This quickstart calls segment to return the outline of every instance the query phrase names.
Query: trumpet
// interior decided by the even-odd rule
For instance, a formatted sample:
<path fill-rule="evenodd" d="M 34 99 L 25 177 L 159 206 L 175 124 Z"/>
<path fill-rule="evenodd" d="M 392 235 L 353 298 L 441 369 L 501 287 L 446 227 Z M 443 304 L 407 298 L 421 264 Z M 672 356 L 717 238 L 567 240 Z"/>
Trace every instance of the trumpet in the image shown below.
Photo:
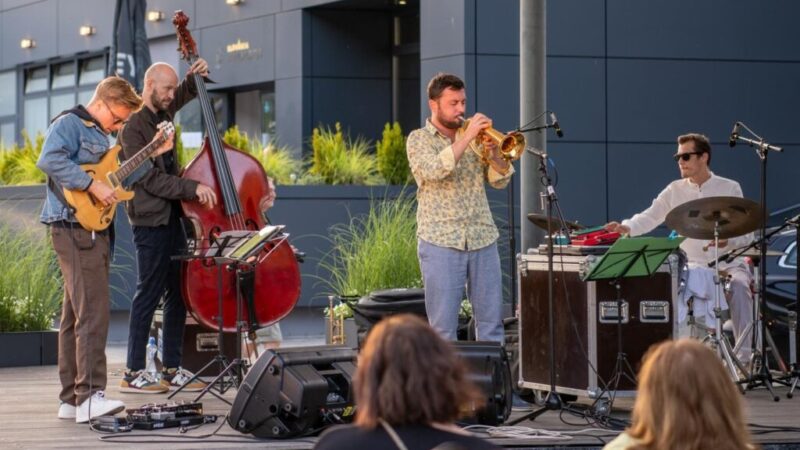
<path fill-rule="evenodd" d="M 474 144 L 469 147 L 480 157 L 484 164 L 490 164 L 491 156 L 488 149 L 482 143 L 488 140 L 494 142 L 499 149 L 501 158 L 510 163 L 519 159 L 524 151 L 526 142 L 522 133 L 515 131 L 505 134 L 491 127 L 481 131 L 475 139 Z M 461 132 L 465 131 L 469 124 L 469 119 L 464 119 L 463 116 L 459 118 L 462 123 L 461 128 Z"/>

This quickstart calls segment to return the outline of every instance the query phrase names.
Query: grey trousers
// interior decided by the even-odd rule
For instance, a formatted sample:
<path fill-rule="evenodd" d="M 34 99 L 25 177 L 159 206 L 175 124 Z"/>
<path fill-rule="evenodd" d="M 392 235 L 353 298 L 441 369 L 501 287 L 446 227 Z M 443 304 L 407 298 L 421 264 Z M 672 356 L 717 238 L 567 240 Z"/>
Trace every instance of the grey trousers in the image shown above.
<path fill-rule="evenodd" d="M 459 308 L 466 289 L 467 297 L 472 305 L 478 340 L 485 341 L 503 342 L 504 336 L 502 321 L 502 290 L 500 260 L 496 243 L 480 249 L 465 251 L 437 246 L 420 239 L 418 243 L 418 255 L 423 278 L 426 310 L 431 325 L 445 340 L 456 340 Z"/>

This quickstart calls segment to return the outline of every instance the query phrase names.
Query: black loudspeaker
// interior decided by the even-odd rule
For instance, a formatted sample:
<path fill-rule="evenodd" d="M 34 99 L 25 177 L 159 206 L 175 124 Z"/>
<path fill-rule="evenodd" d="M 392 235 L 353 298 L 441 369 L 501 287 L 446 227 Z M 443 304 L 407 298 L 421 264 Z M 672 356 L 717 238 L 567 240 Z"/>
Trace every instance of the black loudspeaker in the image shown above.
<path fill-rule="evenodd" d="M 512 382 L 508 359 L 505 350 L 500 343 L 491 342 L 456 341 L 452 342 L 458 353 L 464 360 L 470 372 L 469 379 L 476 384 L 484 395 L 485 406 L 472 417 L 466 420 L 492 426 L 500 425 L 505 422 L 511 413 L 512 397 Z"/>
<path fill-rule="evenodd" d="M 314 434 L 326 425 L 351 421 L 355 411 L 351 386 L 355 370 L 356 353 L 353 349 L 337 346 L 320 346 L 269 350 L 261 355 L 248 373 L 238 391 L 228 418 L 231 427 L 243 433 L 248 433 L 261 438 L 289 438 L 297 436 Z"/>

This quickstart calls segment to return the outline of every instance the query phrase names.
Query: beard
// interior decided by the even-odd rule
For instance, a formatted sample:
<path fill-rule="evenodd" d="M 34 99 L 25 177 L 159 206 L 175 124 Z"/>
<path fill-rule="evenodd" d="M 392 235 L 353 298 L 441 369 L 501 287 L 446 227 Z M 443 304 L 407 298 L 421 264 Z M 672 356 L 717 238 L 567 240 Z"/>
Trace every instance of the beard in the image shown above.
<path fill-rule="evenodd" d="M 157 109 L 162 111 L 167 110 L 169 106 L 169 102 L 162 98 L 161 98 L 155 91 L 151 93 L 150 100 L 151 104 Z"/>
<path fill-rule="evenodd" d="M 462 120 L 458 119 L 453 120 L 449 120 L 442 116 L 441 113 L 437 113 L 437 121 L 443 126 L 449 129 L 454 130 L 461 128 L 462 124 Z"/>

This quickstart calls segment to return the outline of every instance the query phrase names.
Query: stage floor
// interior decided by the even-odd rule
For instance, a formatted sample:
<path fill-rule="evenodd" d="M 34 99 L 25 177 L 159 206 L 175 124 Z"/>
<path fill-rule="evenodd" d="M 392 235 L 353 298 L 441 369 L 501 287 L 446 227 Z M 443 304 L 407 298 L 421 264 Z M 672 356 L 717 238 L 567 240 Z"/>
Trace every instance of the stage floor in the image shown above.
<path fill-rule="evenodd" d="M 236 448 L 249 447 L 291 449 L 311 449 L 316 438 L 274 441 L 258 440 L 233 430 L 225 423 L 214 436 L 200 437 L 211 434 L 221 422 L 206 425 L 181 435 L 175 428 L 152 432 L 138 431 L 113 435 L 116 443 L 100 440 L 103 435 L 91 431 L 88 426 L 57 419 L 59 383 L 56 366 L 40 367 L 8 368 L 0 369 L 0 448 L 161 448 Z M 778 387 L 777 391 L 781 397 L 779 402 L 773 402 L 764 389 L 747 392 L 745 396 L 748 418 L 756 442 L 768 448 L 800 448 L 800 433 L 782 431 L 759 435 L 760 426 L 781 427 L 800 427 L 800 392 L 792 399 L 786 399 L 787 387 Z M 611 440 L 617 433 L 598 429 L 592 433 L 575 436 L 571 439 L 493 439 L 498 445 L 516 448 L 541 448 L 571 446 L 586 448 L 600 448 L 601 442 Z M 107 396 L 125 401 L 128 408 L 137 407 L 147 403 L 162 403 L 166 401 L 166 395 L 121 394 L 118 390 L 123 365 L 111 363 Z M 557 412 L 548 412 L 535 420 L 521 423 L 525 427 L 552 431 L 573 432 L 587 428 L 580 419 L 563 413 L 564 420 L 577 425 L 568 425 L 562 422 Z M 202 399 L 206 413 L 224 415 L 229 411 L 229 406 L 209 394 Z M 618 399 L 617 404 L 621 409 L 618 414 L 627 418 L 625 410 L 631 407 L 632 399 Z M 176 396 L 176 400 L 192 400 L 196 394 L 186 393 Z M 236 391 L 229 391 L 226 396 L 232 401 Z M 792 444 L 796 446 L 774 446 L 770 444 Z M 515 412 L 512 418 L 522 414 Z"/>

